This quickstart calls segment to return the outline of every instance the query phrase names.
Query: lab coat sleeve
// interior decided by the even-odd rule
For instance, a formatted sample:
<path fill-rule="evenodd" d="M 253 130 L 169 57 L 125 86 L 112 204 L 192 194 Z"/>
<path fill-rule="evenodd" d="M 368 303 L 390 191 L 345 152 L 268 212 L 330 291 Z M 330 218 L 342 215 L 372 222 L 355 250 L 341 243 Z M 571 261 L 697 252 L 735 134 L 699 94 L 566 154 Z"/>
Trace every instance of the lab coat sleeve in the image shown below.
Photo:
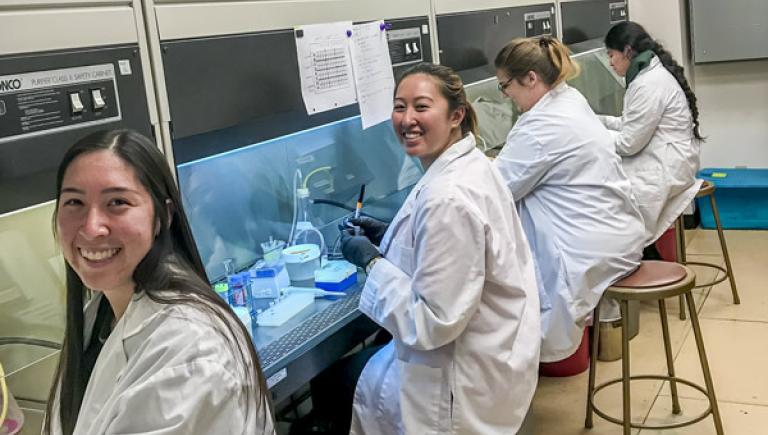
<path fill-rule="evenodd" d="M 415 241 L 413 248 L 399 248 L 406 251 L 413 249 L 414 273 L 410 276 L 385 258 L 377 262 L 372 269 L 361 296 L 360 309 L 387 330 L 404 345 L 417 350 L 432 350 L 452 342 L 462 333 L 478 307 L 485 283 L 485 226 L 481 219 L 464 204 L 452 197 L 430 201 L 417 211 L 413 228 Z"/>
<path fill-rule="evenodd" d="M 521 200 L 535 188 L 553 165 L 553 161 L 549 158 L 542 145 L 536 138 L 525 132 L 512 130 L 509 135 L 505 147 L 493 163 L 500 172 L 505 183 L 508 187 L 515 201 Z"/>
<path fill-rule="evenodd" d="M 665 109 L 662 93 L 648 85 L 642 83 L 638 83 L 629 89 L 625 97 L 627 101 L 621 121 L 621 129 L 617 131 L 610 131 L 613 137 L 617 153 L 622 156 L 632 156 L 643 150 L 651 140 L 659 124 Z"/>
<path fill-rule="evenodd" d="M 617 131 L 621 130 L 622 124 L 622 118 L 614 116 L 606 115 L 598 115 L 598 118 L 607 129 Z"/>
<path fill-rule="evenodd" d="M 223 366 L 214 361 L 200 360 L 175 366 L 161 368 L 150 377 L 124 391 L 113 413 L 113 417 L 105 432 L 107 434 L 133 434 L 172 435 L 225 433 L 236 434 L 247 433 L 244 400 L 245 388 L 228 373 Z M 248 412 L 257 412 L 255 407 Z M 270 429 L 264 433 L 274 433 Z M 257 394 L 256 390 L 249 394 Z"/>

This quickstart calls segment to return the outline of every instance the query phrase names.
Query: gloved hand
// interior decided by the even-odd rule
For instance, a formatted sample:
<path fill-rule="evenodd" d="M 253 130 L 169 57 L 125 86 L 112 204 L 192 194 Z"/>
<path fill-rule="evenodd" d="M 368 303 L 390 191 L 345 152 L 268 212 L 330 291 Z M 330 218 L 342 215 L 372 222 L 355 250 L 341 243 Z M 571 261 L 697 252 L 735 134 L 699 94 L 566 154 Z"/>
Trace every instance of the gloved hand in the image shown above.
<path fill-rule="evenodd" d="M 366 216 L 361 216 L 357 218 L 352 217 L 347 220 L 353 225 L 361 227 L 365 236 L 369 238 L 374 245 L 380 245 L 382 239 L 389 225 L 388 224 L 373 218 Z"/>
<path fill-rule="evenodd" d="M 344 257 L 347 261 L 360 267 L 365 268 L 372 259 L 382 256 L 379 251 L 366 236 L 354 236 L 354 230 L 350 228 L 342 231 L 341 238 L 341 250 Z"/>

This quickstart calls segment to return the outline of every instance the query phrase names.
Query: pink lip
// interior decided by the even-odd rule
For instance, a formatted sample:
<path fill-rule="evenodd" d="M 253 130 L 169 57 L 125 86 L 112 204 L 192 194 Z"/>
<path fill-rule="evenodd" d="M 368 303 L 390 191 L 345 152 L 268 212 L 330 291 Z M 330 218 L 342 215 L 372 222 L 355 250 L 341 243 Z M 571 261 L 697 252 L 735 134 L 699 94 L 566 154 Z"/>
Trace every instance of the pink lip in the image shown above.
<path fill-rule="evenodd" d="M 81 264 L 88 268 L 85 270 L 91 270 L 91 271 L 104 269 L 110 267 L 116 259 L 119 253 L 114 256 L 107 259 L 97 261 L 85 259 L 84 257 L 80 257 Z"/>
<path fill-rule="evenodd" d="M 412 139 L 408 139 L 404 137 L 403 140 L 403 144 L 407 146 L 408 147 L 412 147 L 417 146 L 420 142 L 420 137 Z"/>

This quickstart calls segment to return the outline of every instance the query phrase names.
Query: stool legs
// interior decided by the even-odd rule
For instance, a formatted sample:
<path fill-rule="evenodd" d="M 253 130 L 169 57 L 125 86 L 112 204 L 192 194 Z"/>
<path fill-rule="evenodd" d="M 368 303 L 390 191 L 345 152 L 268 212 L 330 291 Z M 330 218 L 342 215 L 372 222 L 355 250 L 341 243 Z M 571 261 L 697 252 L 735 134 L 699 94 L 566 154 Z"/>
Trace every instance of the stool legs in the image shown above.
<path fill-rule="evenodd" d="M 623 435 L 631 435 L 631 398 L 630 389 L 629 338 L 628 324 L 629 308 L 628 301 L 622 299 L 620 306 L 622 320 L 622 388 L 623 400 L 622 404 L 623 414 Z M 592 352 L 590 359 L 587 401 L 587 409 L 585 423 L 586 428 L 593 428 L 593 414 L 594 412 L 592 404 L 594 393 L 599 335 L 599 311 L 600 307 L 598 303 L 593 315 Z"/>
<path fill-rule="evenodd" d="M 661 320 L 665 352 L 667 364 L 668 374 L 669 378 L 674 378 L 675 376 L 673 357 L 671 347 L 671 341 L 669 335 L 669 331 L 667 315 L 666 304 L 664 298 L 658 301 Z M 669 381 L 672 399 L 672 412 L 677 415 L 681 413 L 677 389 L 677 382 L 672 379 Z"/>
<path fill-rule="evenodd" d="M 598 350 L 599 336 L 599 321 L 600 303 L 599 301 L 594 311 L 593 318 L 593 323 L 590 359 L 588 387 L 586 416 L 585 423 L 586 428 L 593 428 L 593 410 L 592 403 L 594 391 Z"/>
<path fill-rule="evenodd" d="M 736 287 L 726 243 L 720 221 L 719 214 L 713 193 L 713 195 L 710 195 L 710 202 L 717 230 L 721 248 L 723 254 L 727 276 L 731 287 L 734 304 L 740 304 L 740 299 Z"/>
<path fill-rule="evenodd" d="M 687 260 L 686 253 L 684 226 L 684 220 L 683 215 L 680 215 L 675 223 L 677 263 L 685 264 Z M 686 319 L 684 295 L 679 295 L 679 317 L 681 321 Z"/>
<path fill-rule="evenodd" d="M 629 341 L 629 327 L 628 323 L 629 309 L 627 300 L 621 300 L 620 305 L 622 320 L 622 382 L 623 404 L 623 431 L 624 435 L 631 435 L 631 405 L 630 382 L 630 364 Z"/>
<path fill-rule="evenodd" d="M 697 313 L 696 314 L 694 299 L 692 294 L 689 290 L 685 295 L 691 319 L 692 327 L 705 382 L 707 393 L 710 403 L 712 414 L 717 435 L 724 435 L 720 413 L 717 402 L 712 378 L 704 346 L 702 334 Z"/>

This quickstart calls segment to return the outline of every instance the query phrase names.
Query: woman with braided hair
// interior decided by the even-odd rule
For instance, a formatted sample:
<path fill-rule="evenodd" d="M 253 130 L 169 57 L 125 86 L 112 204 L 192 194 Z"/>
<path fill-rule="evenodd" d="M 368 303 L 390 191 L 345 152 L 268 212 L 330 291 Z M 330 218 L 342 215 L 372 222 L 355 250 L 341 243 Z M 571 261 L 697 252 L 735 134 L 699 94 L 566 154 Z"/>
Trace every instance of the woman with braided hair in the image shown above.
<path fill-rule="evenodd" d="M 696 98 L 684 76 L 683 69 L 663 46 L 652 38 L 642 26 L 633 22 L 622 22 L 612 27 L 604 39 L 611 65 L 617 74 L 626 78 L 626 91 L 622 117 L 601 116 L 601 121 L 612 133 L 616 151 L 622 158 L 622 166 L 632 182 L 633 192 L 644 219 L 646 232 L 645 245 L 650 245 L 658 239 L 693 200 L 701 184 L 695 177 L 699 167 L 699 148 L 702 137 L 700 133 Z"/>

